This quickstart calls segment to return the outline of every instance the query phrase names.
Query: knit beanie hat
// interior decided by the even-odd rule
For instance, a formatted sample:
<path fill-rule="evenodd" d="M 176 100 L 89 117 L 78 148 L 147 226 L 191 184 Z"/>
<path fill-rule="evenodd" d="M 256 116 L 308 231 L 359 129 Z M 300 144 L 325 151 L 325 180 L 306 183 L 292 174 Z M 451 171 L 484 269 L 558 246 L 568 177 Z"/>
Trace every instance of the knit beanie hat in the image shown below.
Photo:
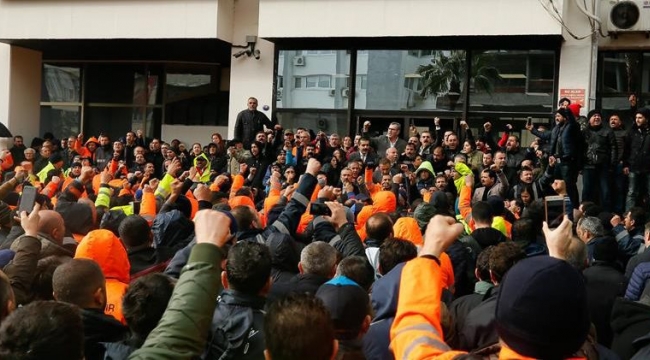
<path fill-rule="evenodd" d="M 562 115 L 564 118 L 568 120 L 568 119 L 575 118 L 575 117 L 571 111 L 567 109 L 563 109 L 561 108 L 557 110 L 556 111 L 555 113 Z"/>
<path fill-rule="evenodd" d="M 503 281 L 497 298 L 496 313 L 497 330 L 500 337 L 509 347 L 521 355 L 539 359 L 561 359 L 571 355 L 579 350 L 586 339 L 590 326 L 585 281 L 580 273 L 565 261 L 547 256 L 537 256 L 520 261 L 508 272 Z"/>
<path fill-rule="evenodd" d="M 646 108 L 642 108 L 638 110 L 637 110 L 636 114 L 640 114 L 644 116 L 646 119 L 646 120 L 650 121 L 650 109 Z"/>
<path fill-rule="evenodd" d="M 594 109 L 590 111 L 589 112 L 587 116 L 587 120 L 591 119 L 591 117 L 597 114 L 602 116 L 602 114 L 600 110 L 598 109 Z"/>

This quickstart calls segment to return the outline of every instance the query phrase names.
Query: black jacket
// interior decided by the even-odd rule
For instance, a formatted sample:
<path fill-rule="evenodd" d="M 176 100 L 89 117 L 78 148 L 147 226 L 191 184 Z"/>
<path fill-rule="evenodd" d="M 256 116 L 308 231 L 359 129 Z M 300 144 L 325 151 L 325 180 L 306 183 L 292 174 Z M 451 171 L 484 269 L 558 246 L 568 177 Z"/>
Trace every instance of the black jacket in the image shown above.
<path fill-rule="evenodd" d="M 220 360 L 233 359 L 243 360 L 250 359 L 264 359 L 265 346 L 263 332 L 263 328 L 265 297 L 253 296 L 229 289 L 223 292 L 219 298 L 213 317 L 210 333 L 205 354 L 203 358 L 207 360 L 220 359 Z"/>
<path fill-rule="evenodd" d="M 498 343 L 499 340 L 497 332 L 495 315 L 498 295 L 500 288 L 494 287 L 488 298 L 468 313 L 463 325 L 459 334 L 459 343 L 461 349 L 470 351 L 480 349 Z"/>
<path fill-rule="evenodd" d="M 627 263 L 625 272 L 625 276 L 628 281 L 631 278 L 635 268 L 642 262 L 650 262 L 650 247 L 646 247 L 646 249 L 641 253 L 633 256 Z"/>
<path fill-rule="evenodd" d="M 268 301 L 270 302 L 284 298 L 292 294 L 302 294 L 306 293 L 314 295 L 320 286 L 329 280 L 329 278 L 318 275 L 304 273 L 306 274 L 297 274 L 287 282 L 275 282 L 271 287 L 268 297 Z"/>
<path fill-rule="evenodd" d="M 583 132 L 586 143 L 585 145 L 586 151 L 585 162 L 587 166 L 603 165 L 608 166 L 617 163 L 618 159 L 618 150 L 616 138 L 610 127 L 602 124 L 600 127 L 594 127 L 588 126 Z"/>
<path fill-rule="evenodd" d="M 131 250 L 127 251 L 129 261 L 130 265 L 130 275 L 136 274 L 157 264 L 158 262 L 156 254 L 156 250 L 152 247 L 147 246 L 147 247 L 135 250 Z"/>
<path fill-rule="evenodd" d="M 622 298 L 617 298 L 614 303 L 611 324 L 613 332 L 613 339 L 611 349 L 622 359 L 628 359 L 632 357 L 637 350 L 633 344 L 635 340 L 650 333 L 650 306 L 637 302 L 626 300 Z"/>
<path fill-rule="evenodd" d="M 623 296 L 625 291 L 625 278 L 621 270 L 617 264 L 595 261 L 592 266 L 584 270 L 583 274 L 586 280 L 590 318 L 596 329 L 598 343 L 608 347 L 611 345 L 612 335 L 611 322 L 611 314 L 614 301 L 618 296 Z"/>
<path fill-rule="evenodd" d="M 84 328 L 85 356 L 86 360 L 104 360 L 105 347 L 103 343 L 117 342 L 125 338 L 127 334 L 127 328 L 114 318 L 104 314 L 101 310 L 93 309 L 82 309 L 81 314 Z"/>
<path fill-rule="evenodd" d="M 250 143 L 254 141 L 256 133 L 260 131 L 264 131 L 264 125 L 268 128 L 273 128 L 274 124 L 265 114 L 257 110 L 253 111 L 247 109 L 240 112 L 237 116 L 235 125 L 234 136 L 237 139 L 243 141 L 244 145 L 247 149 L 250 147 Z"/>
<path fill-rule="evenodd" d="M 552 155 L 564 162 L 577 161 L 581 145 L 576 142 L 582 138 L 580 134 L 580 126 L 572 116 L 569 116 L 565 123 L 561 125 L 556 124 L 551 131 L 540 132 L 536 129 L 531 130 L 532 134 L 546 141 L 550 141 L 550 151 Z"/>
<path fill-rule="evenodd" d="M 650 155 L 650 127 L 640 128 L 635 125 L 630 130 L 627 135 L 625 142 L 625 146 L 623 160 L 625 166 L 629 167 L 631 172 L 640 172 L 645 173 L 650 172 L 650 161 L 647 160 Z"/>
<path fill-rule="evenodd" d="M 483 302 L 492 296 L 493 287 L 484 294 L 473 293 L 460 297 L 453 301 L 449 307 L 449 311 L 454 323 L 456 330 L 453 337 L 449 341 L 453 349 L 459 347 L 459 334 L 463 331 L 463 327 L 466 319 L 470 312 L 479 306 Z"/>

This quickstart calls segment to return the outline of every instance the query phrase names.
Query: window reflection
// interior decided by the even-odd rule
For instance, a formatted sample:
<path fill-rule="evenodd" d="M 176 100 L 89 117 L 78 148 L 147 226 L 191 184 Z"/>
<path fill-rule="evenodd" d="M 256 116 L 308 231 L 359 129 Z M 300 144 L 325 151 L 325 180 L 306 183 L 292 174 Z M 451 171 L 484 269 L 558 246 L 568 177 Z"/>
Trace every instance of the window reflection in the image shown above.
<path fill-rule="evenodd" d="M 46 102 L 80 102 L 81 75 L 81 69 L 77 67 L 56 66 L 49 64 L 44 64 L 43 69 L 43 84 L 41 101 Z"/>
<path fill-rule="evenodd" d="M 600 74 L 601 78 L 600 85 L 601 92 L 604 94 L 628 94 L 638 91 L 639 81 L 641 77 L 642 57 L 642 53 L 620 53 L 606 53 L 603 58 Z"/>
<path fill-rule="evenodd" d="M 328 113 L 279 113 L 278 116 L 279 123 L 286 129 L 295 129 L 298 127 L 307 127 L 316 133 L 319 131 L 323 131 L 329 134 L 335 133 L 348 135 L 349 131 L 348 127 L 349 125 L 346 114 Z"/>
<path fill-rule="evenodd" d="M 66 138 L 72 134 L 76 134 L 80 133 L 80 107 L 76 106 L 41 106 L 40 127 L 40 133 L 50 132 L 53 133 L 55 137 L 60 139 Z"/>
<path fill-rule="evenodd" d="M 526 51 L 493 50 L 489 51 L 472 53 L 472 62 L 470 92 L 470 109 L 478 111 L 546 112 L 552 111 L 553 106 L 553 97 L 555 66 L 555 55 L 553 51 L 530 50 Z"/>
<path fill-rule="evenodd" d="M 297 51 L 280 51 L 278 61 L 278 76 L 276 96 L 276 107 L 281 108 L 309 108 L 332 109 L 347 109 L 350 94 L 349 81 L 350 54 L 344 50 L 299 50 Z"/>

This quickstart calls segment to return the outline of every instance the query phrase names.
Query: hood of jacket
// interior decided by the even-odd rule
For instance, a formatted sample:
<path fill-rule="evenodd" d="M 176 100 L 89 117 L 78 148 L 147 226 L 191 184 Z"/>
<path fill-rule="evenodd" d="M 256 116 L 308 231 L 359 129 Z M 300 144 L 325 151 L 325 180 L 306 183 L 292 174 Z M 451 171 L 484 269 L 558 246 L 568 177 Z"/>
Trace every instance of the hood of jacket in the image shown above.
<path fill-rule="evenodd" d="M 431 162 L 427 161 L 425 161 L 421 163 L 421 164 L 415 172 L 416 177 L 419 176 L 419 173 L 426 170 L 427 171 L 430 173 L 432 177 L 435 176 L 434 170 L 432 165 Z"/>
<path fill-rule="evenodd" d="M 379 191 L 372 196 L 373 202 L 373 214 L 381 212 L 390 213 L 394 212 L 396 210 L 397 202 L 395 195 L 392 191 Z"/>
<path fill-rule="evenodd" d="M 94 230 L 87 234 L 81 241 L 78 246 L 75 254 L 75 258 L 84 258 L 93 260 L 98 263 L 106 279 L 114 279 L 128 284 L 130 280 L 130 265 L 127 253 L 120 240 L 109 230 Z"/>
<path fill-rule="evenodd" d="M 393 235 L 394 237 L 410 241 L 411 242 L 416 245 L 421 245 L 424 243 L 422 233 L 418 224 L 417 220 L 411 217 L 400 217 L 395 223 L 393 227 Z"/>
<path fill-rule="evenodd" d="M 56 205 L 55 210 L 61 214 L 64 220 L 66 230 L 73 234 L 78 234 L 85 235 L 96 227 L 95 226 L 92 212 L 88 205 L 76 202 L 58 200 Z"/>
<path fill-rule="evenodd" d="M 371 297 L 371 301 L 375 316 L 372 323 L 382 320 L 394 318 L 396 314 L 400 284 L 401 275 L 405 263 L 401 263 L 396 266 L 390 271 L 379 279 L 373 284 L 373 291 Z"/>
<path fill-rule="evenodd" d="M 164 247 L 180 249 L 189 243 L 192 239 L 194 235 L 194 223 L 189 219 L 179 210 L 173 210 L 162 214 L 158 214 L 154 220 L 152 227 L 153 237 L 153 244 L 154 248 Z"/>
<path fill-rule="evenodd" d="M 472 238 L 476 240 L 483 249 L 489 246 L 496 245 L 501 242 L 507 241 L 502 232 L 496 229 L 490 227 L 488 228 L 483 228 L 475 229 L 471 234 Z"/>
<path fill-rule="evenodd" d="M 650 306 L 637 302 L 628 300 L 621 298 L 617 298 L 614 302 L 612 310 L 611 325 L 614 334 L 620 334 L 626 331 L 630 327 L 636 324 L 645 323 L 645 327 L 650 327 L 650 318 L 648 315 L 650 312 Z"/>
<path fill-rule="evenodd" d="M 273 232 L 266 240 L 266 244 L 269 248 L 270 253 L 271 253 L 272 267 L 279 270 L 290 272 L 294 274 L 298 274 L 298 264 L 300 261 L 300 254 L 303 246 L 296 242 L 288 235 L 278 232 Z"/>
<path fill-rule="evenodd" d="M 193 159 L 193 166 L 196 167 L 197 159 L 201 158 L 205 160 L 206 164 L 200 177 L 202 182 L 206 182 L 210 180 L 211 164 L 211 160 L 203 153 L 201 153 Z"/>

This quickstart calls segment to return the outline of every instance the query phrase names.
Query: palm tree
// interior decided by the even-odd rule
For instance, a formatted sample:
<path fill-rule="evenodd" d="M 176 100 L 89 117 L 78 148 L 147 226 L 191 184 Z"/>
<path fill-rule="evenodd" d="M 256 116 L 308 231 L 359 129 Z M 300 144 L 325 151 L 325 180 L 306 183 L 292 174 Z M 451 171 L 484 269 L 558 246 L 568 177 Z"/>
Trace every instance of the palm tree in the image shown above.
<path fill-rule="evenodd" d="M 451 51 L 437 51 L 432 59 L 430 64 L 418 66 L 417 72 L 421 77 L 423 84 L 423 88 L 420 94 L 423 97 L 430 95 L 440 96 L 445 95 L 449 98 L 450 108 L 453 111 L 459 99 L 467 90 L 467 86 L 461 86 L 465 78 L 466 70 L 466 60 L 465 51 L 459 50 L 453 50 Z M 494 83 L 501 80 L 498 69 L 490 65 L 490 56 L 483 53 L 477 53 L 472 58 L 470 81 L 475 89 L 482 90 L 491 95 L 494 88 Z"/>

